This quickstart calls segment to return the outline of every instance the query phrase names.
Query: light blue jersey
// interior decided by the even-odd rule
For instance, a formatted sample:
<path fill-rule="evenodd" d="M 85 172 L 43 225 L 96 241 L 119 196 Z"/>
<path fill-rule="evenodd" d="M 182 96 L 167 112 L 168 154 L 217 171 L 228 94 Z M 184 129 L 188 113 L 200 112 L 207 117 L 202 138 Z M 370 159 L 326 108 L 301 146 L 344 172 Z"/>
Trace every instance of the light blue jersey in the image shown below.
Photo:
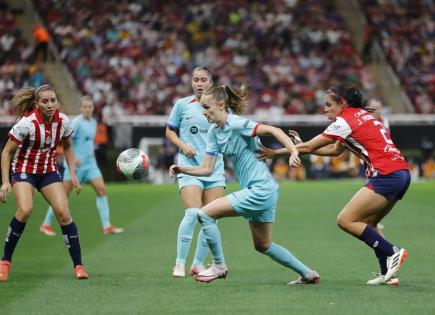
<path fill-rule="evenodd" d="M 207 120 L 203 114 L 203 109 L 201 104 L 196 100 L 195 96 L 191 96 L 177 100 L 172 110 L 167 123 L 167 126 L 172 129 L 179 129 L 179 139 L 196 150 L 196 156 L 192 158 L 187 158 L 180 150 L 178 157 L 178 164 L 185 166 L 200 166 L 204 159 L 206 153 L 207 139 L 207 133 L 211 125 Z M 218 154 L 215 168 L 211 176 L 205 177 L 197 177 L 203 181 L 224 181 L 224 167 L 222 155 Z M 189 175 L 182 174 L 178 174 L 178 179 Z"/>
<path fill-rule="evenodd" d="M 256 136 L 255 131 L 258 124 L 252 120 L 233 114 L 229 114 L 225 123 L 224 128 L 220 128 L 215 124 L 211 127 L 207 135 L 208 140 L 207 145 L 207 154 L 214 155 L 221 153 L 229 158 L 232 162 L 234 170 L 239 180 L 241 188 L 245 188 L 259 185 L 268 190 L 277 190 L 278 186 L 265 162 L 256 159 L 256 155 L 259 151 L 259 138 Z"/>
<path fill-rule="evenodd" d="M 72 126 L 74 130 L 72 137 L 73 150 L 77 158 L 80 162 L 80 166 L 84 166 L 89 165 L 89 166 L 95 162 L 94 147 L 94 142 L 96 134 L 97 123 L 94 118 L 84 119 L 82 115 L 79 115 L 72 120 Z"/>

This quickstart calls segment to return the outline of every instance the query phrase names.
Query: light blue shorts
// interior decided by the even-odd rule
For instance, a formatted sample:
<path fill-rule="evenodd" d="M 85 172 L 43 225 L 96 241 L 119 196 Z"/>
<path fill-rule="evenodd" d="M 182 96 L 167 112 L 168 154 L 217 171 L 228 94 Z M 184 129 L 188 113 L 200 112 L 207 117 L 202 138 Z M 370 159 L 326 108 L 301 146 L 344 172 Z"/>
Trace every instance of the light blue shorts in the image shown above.
<path fill-rule="evenodd" d="M 178 178 L 179 192 L 183 188 L 189 186 L 198 186 L 204 190 L 205 190 L 217 187 L 226 187 L 225 182 L 225 180 L 211 181 L 205 181 L 200 179 L 196 177 L 188 176 L 182 176 Z"/>
<path fill-rule="evenodd" d="M 246 188 L 228 195 L 227 196 L 236 213 L 251 222 L 262 222 L 266 223 L 275 221 L 275 216 L 277 203 L 279 194 L 279 190 L 269 190 L 259 186 L 248 188 Z"/>
<path fill-rule="evenodd" d="M 77 178 L 80 183 L 84 183 L 92 180 L 98 178 L 102 177 L 102 174 L 98 166 L 95 164 L 94 166 L 90 167 L 89 166 L 83 167 L 77 167 L 76 170 L 76 174 Z M 63 176 L 63 180 L 65 181 L 69 181 L 71 180 L 70 173 L 68 168 L 65 168 L 65 170 Z"/>

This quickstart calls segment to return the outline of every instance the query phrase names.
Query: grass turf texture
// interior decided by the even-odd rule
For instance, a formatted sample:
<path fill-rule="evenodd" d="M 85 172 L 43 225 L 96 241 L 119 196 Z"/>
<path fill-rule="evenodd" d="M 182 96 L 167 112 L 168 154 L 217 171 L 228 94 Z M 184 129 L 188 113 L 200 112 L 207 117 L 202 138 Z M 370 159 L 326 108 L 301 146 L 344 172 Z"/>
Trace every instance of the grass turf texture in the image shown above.
<path fill-rule="evenodd" d="M 103 235 L 95 205 L 95 194 L 87 185 L 80 196 L 71 196 L 70 205 L 80 233 L 84 262 L 90 275 L 87 281 L 74 280 L 70 259 L 56 225 L 56 238 L 45 237 L 38 230 L 46 209 L 46 202 L 36 193 L 34 211 L 15 253 L 9 282 L 0 284 L 0 314 L 96 314 L 141 313 L 160 314 L 164 313 L 293 314 L 435 314 L 434 288 L 435 278 L 432 268 L 435 258 L 434 250 L 435 246 L 434 229 L 435 182 L 414 183 L 403 201 L 399 202 L 384 222 L 388 237 L 393 243 L 409 248 L 410 255 L 401 273 L 401 287 L 370 287 L 364 284 L 378 268 L 376 258 L 366 245 L 343 232 L 335 225 L 335 216 L 362 183 L 357 181 L 328 181 L 324 182 L 281 183 L 277 220 L 274 226 L 274 241 L 288 248 L 298 257 L 321 274 L 321 285 L 288 287 L 286 282 L 297 277 L 295 273 L 284 268 L 254 250 L 251 242 L 248 225 L 243 218 L 227 218 L 220 221 L 224 250 L 230 272 L 228 279 L 206 284 L 196 283 L 190 276 L 183 279 L 172 279 L 171 274 L 175 256 L 176 234 L 183 211 L 176 185 L 156 186 L 141 184 L 108 184 L 109 197 L 112 213 L 112 222 L 126 229 L 123 235 Z M 15 203 L 11 194 L 8 203 L 0 205 L 0 234 L 4 236 L 8 224 L 14 212 Z M 191 248 L 188 264 L 192 261 L 196 238 Z M 239 186 L 232 184 L 226 191 L 234 191 Z"/>

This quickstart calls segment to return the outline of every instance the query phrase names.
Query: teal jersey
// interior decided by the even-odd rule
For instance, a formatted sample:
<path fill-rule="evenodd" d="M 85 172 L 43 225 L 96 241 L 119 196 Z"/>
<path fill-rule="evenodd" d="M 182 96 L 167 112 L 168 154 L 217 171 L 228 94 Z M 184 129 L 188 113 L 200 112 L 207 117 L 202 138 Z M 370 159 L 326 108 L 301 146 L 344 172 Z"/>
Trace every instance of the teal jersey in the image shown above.
<path fill-rule="evenodd" d="M 196 150 L 196 155 L 192 158 L 187 157 L 180 151 L 178 157 L 178 164 L 184 166 L 198 166 L 202 164 L 205 156 L 207 143 L 207 133 L 211 125 L 205 117 L 203 113 L 202 105 L 196 100 L 195 96 L 190 96 L 177 100 L 170 114 L 167 124 L 168 127 L 172 129 L 178 129 L 181 141 L 187 144 Z M 201 180 L 210 181 L 218 181 L 224 179 L 224 171 L 223 156 L 218 154 L 215 168 L 211 176 L 205 177 L 200 177 Z M 178 177 L 187 176 L 183 174 L 179 174 Z"/>
<path fill-rule="evenodd" d="M 231 160 L 235 173 L 239 180 L 241 188 L 261 185 L 265 189 L 278 190 L 278 185 L 275 181 L 268 167 L 264 161 L 260 161 L 256 159 L 256 155 L 259 151 L 260 140 L 256 135 L 256 130 L 258 123 L 243 117 L 233 114 L 229 114 L 223 129 L 213 124 L 207 135 L 207 154 L 214 155 L 221 153 L 226 156 Z"/>
<path fill-rule="evenodd" d="M 72 126 L 74 130 L 72 137 L 73 150 L 77 158 L 80 162 L 80 166 L 90 165 L 94 165 L 95 158 L 94 151 L 94 142 L 96 134 L 96 130 L 97 124 L 95 118 L 84 119 L 82 115 L 79 115 L 72 120 Z"/>

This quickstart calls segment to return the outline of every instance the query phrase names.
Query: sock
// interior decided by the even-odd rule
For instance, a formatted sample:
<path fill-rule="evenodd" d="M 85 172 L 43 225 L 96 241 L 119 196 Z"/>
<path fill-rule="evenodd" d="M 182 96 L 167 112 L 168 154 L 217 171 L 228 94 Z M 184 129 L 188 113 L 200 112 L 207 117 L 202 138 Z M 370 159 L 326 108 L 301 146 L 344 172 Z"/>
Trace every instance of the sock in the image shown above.
<path fill-rule="evenodd" d="M 209 247 L 204 233 L 202 229 L 201 229 L 198 236 L 197 245 L 195 253 L 194 262 L 193 260 L 192 266 L 203 265 L 209 251 Z"/>
<path fill-rule="evenodd" d="M 14 216 L 10 223 L 6 236 L 4 250 L 4 254 L 2 260 L 12 261 L 12 257 L 13 253 L 21 235 L 27 223 L 18 221 Z"/>
<path fill-rule="evenodd" d="M 224 257 L 222 247 L 221 235 L 216 223 L 216 220 L 207 215 L 206 213 L 199 209 L 198 216 L 198 220 L 201 224 L 201 226 L 209 247 L 213 255 L 213 263 L 224 263 Z"/>
<path fill-rule="evenodd" d="M 81 250 L 77 228 L 74 222 L 71 223 L 67 225 L 61 225 L 61 228 L 63 235 L 64 240 L 69 252 L 73 262 L 74 267 L 78 265 L 82 265 L 81 254 Z"/>
<path fill-rule="evenodd" d="M 177 253 L 176 264 L 185 264 L 186 258 L 188 254 L 190 247 L 195 226 L 197 219 L 197 214 L 200 208 L 188 208 L 185 210 L 185 214 L 179 226 L 177 238 Z"/>
<path fill-rule="evenodd" d="M 380 271 L 381 275 L 385 275 L 387 271 L 387 257 L 385 255 L 378 251 L 375 251 L 375 253 L 378 259 L 380 267 Z"/>
<path fill-rule="evenodd" d="M 395 252 L 395 246 L 390 243 L 377 233 L 374 229 L 367 225 L 365 229 L 359 238 L 362 241 L 366 243 L 369 247 L 373 248 L 376 252 L 378 251 L 385 256 L 390 256 L 394 254 Z"/>
<path fill-rule="evenodd" d="M 45 218 L 42 224 L 45 225 L 51 225 L 51 223 L 54 217 L 54 213 L 52 208 L 50 205 L 49 207 L 46 214 Z"/>
<path fill-rule="evenodd" d="M 283 247 L 277 244 L 274 243 L 265 251 L 262 253 L 268 256 L 275 261 L 284 266 L 292 269 L 296 272 L 301 276 L 303 276 L 312 271 L 311 269 L 306 266 L 293 255 L 290 251 Z"/>
<path fill-rule="evenodd" d="M 97 196 L 96 201 L 97 208 L 99 212 L 100 217 L 103 228 L 106 228 L 110 226 L 110 213 L 107 196 Z"/>

